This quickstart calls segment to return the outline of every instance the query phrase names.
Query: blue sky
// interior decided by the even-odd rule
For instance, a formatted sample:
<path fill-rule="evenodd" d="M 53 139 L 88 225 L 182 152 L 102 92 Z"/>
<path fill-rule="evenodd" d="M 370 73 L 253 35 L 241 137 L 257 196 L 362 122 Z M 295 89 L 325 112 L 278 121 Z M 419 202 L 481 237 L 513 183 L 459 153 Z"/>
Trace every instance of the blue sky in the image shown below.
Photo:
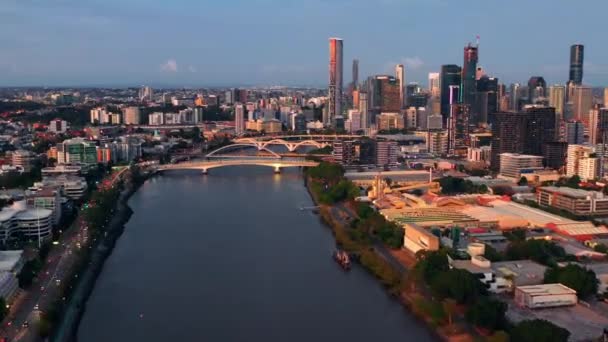
<path fill-rule="evenodd" d="M 426 84 L 428 72 L 439 70 L 441 64 L 462 64 L 462 50 L 465 44 L 481 35 L 480 63 L 490 74 L 505 82 L 526 82 L 531 75 L 542 75 L 550 83 L 565 82 L 568 74 L 569 46 L 574 43 L 585 44 L 585 84 L 608 85 L 608 47 L 605 27 L 608 0 L 250 0 L 0 0 L 0 86 L 44 85 L 49 86 L 80 85 L 124 85 L 157 84 L 180 86 L 249 85 L 309 85 L 322 86 L 327 83 L 328 37 L 337 36 L 344 38 L 345 81 L 350 81 L 350 66 L 353 58 L 360 59 L 360 76 L 391 72 L 393 63 L 406 63 L 406 80 Z"/>

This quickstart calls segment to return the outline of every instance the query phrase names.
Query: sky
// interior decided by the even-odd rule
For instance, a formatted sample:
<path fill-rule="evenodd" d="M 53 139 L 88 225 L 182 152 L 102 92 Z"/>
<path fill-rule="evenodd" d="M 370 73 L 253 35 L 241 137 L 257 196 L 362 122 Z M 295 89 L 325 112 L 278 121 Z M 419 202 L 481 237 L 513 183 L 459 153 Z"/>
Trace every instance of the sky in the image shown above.
<path fill-rule="evenodd" d="M 344 38 L 344 85 L 351 80 L 351 63 L 353 58 L 360 59 L 360 79 L 369 75 L 392 73 L 396 62 L 406 65 L 406 81 L 426 85 L 429 72 L 439 71 L 441 64 L 463 64 L 463 46 L 480 36 L 479 65 L 503 83 L 526 82 L 532 74 L 544 76 L 548 83 L 564 83 L 568 76 L 569 46 L 577 42 L 585 45 L 584 83 L 595 86 L 608 85 L 608 47 L 605 27 L 608 0 L 274 0 L 0 0 L 0 86 L 84 86 L 107 85 L 225 86 L 254 85 L 325 86 L 328 81 L 328 37 Z"/>

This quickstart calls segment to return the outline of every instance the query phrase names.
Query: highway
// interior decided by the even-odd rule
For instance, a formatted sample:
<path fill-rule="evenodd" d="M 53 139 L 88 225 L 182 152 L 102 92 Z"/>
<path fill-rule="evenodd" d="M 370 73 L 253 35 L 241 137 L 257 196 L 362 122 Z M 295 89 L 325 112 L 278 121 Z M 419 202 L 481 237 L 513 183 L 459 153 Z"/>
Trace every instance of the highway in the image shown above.
<path fill-rule="evenodd" d="M 76 261 L 76 252 L 81 248 L 89 248 L 89 232 L 83 217 L 79 214 L 71 228 L 65 231 L 60 238 L 57 244 L 52 247 L 42 269 L 29 290 L 22 293 L 7 317 L 3 322 L 0 331 L 0 336 L 4 337 L 9 341 L 32 342 L 40 340 L 37 323 L 41 314 L 48 311 L 52 304 L 59 297 L 61 284 L 65 282 Z M 114 187 L 129 168 L 125 168 L 113 173 L 100 183 L 100 188 L 109 188 Z"/>

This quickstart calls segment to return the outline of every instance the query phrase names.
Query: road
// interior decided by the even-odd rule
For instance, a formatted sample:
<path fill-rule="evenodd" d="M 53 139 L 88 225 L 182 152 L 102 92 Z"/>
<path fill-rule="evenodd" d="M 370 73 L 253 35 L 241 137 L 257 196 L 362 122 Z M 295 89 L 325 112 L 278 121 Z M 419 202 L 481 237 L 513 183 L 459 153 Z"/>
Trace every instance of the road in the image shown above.
<path fill-rule="evenodd" d="M 46 261 L 30 289 L 24 292 L 19 300 L 4 321 L 0 330 L 0 336 L 6 337 L 8 341 L 32 342 L 40 339 L 37 329 L 37 322 L 41 314 L 47 311 L 58 297 L 61 283 L 65 281 L 76 261 L 76 251 L 81 248 L 90 248 L 88 228 L 82 215 L 78 215 L 71 229 L 66 230 L 59 239 L 58 244 L 52 247 Z M 105 178 L 100 184 L 100 188 L 110 188 L 115 186 L 129 168 L 125 168 Z"/>

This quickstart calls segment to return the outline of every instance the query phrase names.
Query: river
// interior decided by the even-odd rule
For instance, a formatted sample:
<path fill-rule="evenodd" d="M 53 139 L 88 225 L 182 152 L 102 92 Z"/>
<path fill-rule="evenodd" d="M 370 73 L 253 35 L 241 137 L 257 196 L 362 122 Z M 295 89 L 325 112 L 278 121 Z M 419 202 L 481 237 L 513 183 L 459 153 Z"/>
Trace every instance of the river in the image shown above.
<path fill-rule="evenodd" d="M 263 341 L 267 342 L 300 341 L 434 341 L 424 326 L 387 295 L 379 283 L 358 265 L 347 274 L 330 258 L 335 245 L 331 233 L 311 211 L 301 211 L 300 207 L 313 205 L 298 170 L 288 170 L 278 176 L 265 167 L 227 167 L 213 170 L 206 177 L 196 172 L 176 171 L 155 177 L 147 181 L 128 202 L 134 212 L 112 254 L 106 262 L 89 300 L 77 334 L 79 342 L 118 341 Z"/>

